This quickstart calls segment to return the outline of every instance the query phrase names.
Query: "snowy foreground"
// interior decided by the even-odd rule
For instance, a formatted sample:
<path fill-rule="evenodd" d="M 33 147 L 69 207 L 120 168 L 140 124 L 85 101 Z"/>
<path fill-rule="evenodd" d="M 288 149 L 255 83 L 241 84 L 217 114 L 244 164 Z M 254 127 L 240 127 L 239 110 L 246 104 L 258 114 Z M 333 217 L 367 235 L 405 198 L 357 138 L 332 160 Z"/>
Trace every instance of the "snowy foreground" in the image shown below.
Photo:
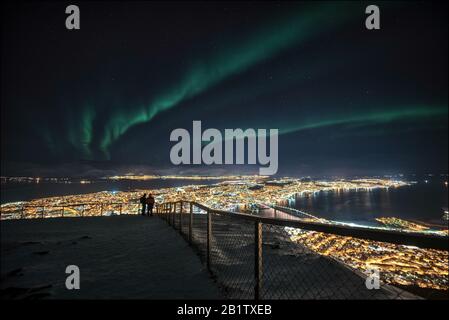
<path fill-rule="evenodd" d="M 221 297 L 218 288 L 210 278 L 199 258 L 179 234 L 160 219 L 138 216 L 114 216 L 108 217 L 65 218 L 1 221 L 1 298 L 6 299 L 38 298 L 61 299 L 215 299 Z M 80 270 L 80 290 L 67 290 L 65 284 L 67 276 L 65 272 L 67 265 L 77 265 Z"/>

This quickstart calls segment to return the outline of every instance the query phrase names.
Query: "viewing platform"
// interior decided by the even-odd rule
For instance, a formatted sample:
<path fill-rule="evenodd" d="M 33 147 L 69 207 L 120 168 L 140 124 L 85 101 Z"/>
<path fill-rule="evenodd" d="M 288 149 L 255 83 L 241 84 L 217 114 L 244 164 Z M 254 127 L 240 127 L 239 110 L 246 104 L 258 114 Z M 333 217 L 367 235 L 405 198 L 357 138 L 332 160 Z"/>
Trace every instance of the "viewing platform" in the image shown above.
<path fill-rule="evenodd" d="M 448 277 L 443 265 L 447 259 L 447 237 L 417 233 L 324 223 L 299 219 L 285 219 L 288 213 L 279 211 L 275 218 L 213 209 L 196 202 L 179 201 L 157 204 L 151 217 L 128 213 L 138 211 L 119 210 L 120 214 L 105 216 L 92 216 L 67 217 L 66 208 L 43 212 L 31 219 L 3 220 L 1 226 L 2 259 L 1 268 L 1 297 L 6 299 L 39 298 L 74 299 L 210 299 L 226 298 L 231 299 L 414 299 L 440 297 L 445 291 L 425 290 L 412 286 L 397 285 L 387 280 L 399 274 L 406 279 L 414 279 L 410 268 L 425 268 L 431 260 L 434 267 L 427 276 L 434 282 L 445 286 Z M 368 287 L 369 276 L 364 271 L 360 259 L 369 259 L 373 265 L 383 263 L 384 268 L 378 288 L 374 289 Z M 66 290 L 65 281 L 68 276 L 65 272 L 68 265 L 77 265 L 81 271 L 81 290 Z M 48 212 L 59 212 L 60 216 L 48 218 Z M 100 204 L 101 209 L 111 204 Z M 89 204 L 93 208 L 99 205 Z M 329 246 L 331 240 L 335 245 Z"/>
<path fill-rule="evenodd" d="M 1 299 L 36 299 L 40 298 L 55 299 L 217 299 L 221 297 L 217 287 L 210 278 L 207 271 L 194 251 L 178 234 L 162 220 L 156 217 L 146 217 L 135 215 L 100 217 L 65 218 L 14 220 L 1 222 Z M 68 276 L 65 272 L 67 265 L 77 265 L 80 270 L 80 290 L 66 290 L 65 281 Z"/>

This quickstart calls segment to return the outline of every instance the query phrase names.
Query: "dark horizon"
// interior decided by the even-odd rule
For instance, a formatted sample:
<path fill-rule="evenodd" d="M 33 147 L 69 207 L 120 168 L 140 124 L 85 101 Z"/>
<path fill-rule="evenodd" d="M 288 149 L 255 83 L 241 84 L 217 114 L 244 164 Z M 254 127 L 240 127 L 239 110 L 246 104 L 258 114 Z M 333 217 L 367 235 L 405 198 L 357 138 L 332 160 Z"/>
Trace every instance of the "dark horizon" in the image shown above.
<path fill-rule="evenodd" d="M 51 167 L 36 166 L 36 164 L 20 166 L 20 170 L 14 171 L 9 171 L 13 174 L 4 174 L 3 170 L 1 177 L 8 178 L 22 177 L 39 178 L 67 178 L 76 180 L 79 179 L 99 179 L 113 176 L 138 175 L 173 176 L 198 176 L 211 177 L 216 176 L 259 175 L 258 166 L 229 166 L 232 170 L 226 168 L 226 166 L 218 166 L 211 169 L 204 166 L 200 167 L 178 166 L 174 167 L 156 168 L 139 165 L 118 165 L 108 162 L 106 166 L 101 163 L 93 163 L 87 162 L 77 163 L 66 163 Z M 396 171 L 392 170 L 376 171 L 346 170 L 331 169 L 313 173 L 305 171 L 286 170 L 271 176 L 273 179 L 285 177 L 298 178 L 327 179 L 333 179 L 346 178 L 350 179 L 360 177 L 383 177 L 402 178 L 405 180 L 412 180 L 416 178 L 422 179 L 427 178 L 444 179 L 441 181 L 446 181 L 449 173 L 442 171 Z"/>

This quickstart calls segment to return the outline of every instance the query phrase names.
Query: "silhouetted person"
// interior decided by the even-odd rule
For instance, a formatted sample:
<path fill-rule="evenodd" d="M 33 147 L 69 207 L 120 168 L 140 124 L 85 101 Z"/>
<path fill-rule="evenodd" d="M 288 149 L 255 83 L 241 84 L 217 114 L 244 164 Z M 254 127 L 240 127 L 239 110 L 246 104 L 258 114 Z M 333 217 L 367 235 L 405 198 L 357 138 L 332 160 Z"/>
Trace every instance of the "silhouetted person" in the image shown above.
<path fill-rule="evenodd" d="M 147 196 L 146 193 L 140 198 L 140 202 L 142 206 L 141 213 L 141 215 L 145 215 L 146 209 L 147 200 Z"/>
<path fill-rule="evenodd" d="M 147 210 L 147 214 L 148 216 L 153 215 L 153 209 L 155 201 L 154 197 L 150 194 L 149 195 L 146 199 Z"/>

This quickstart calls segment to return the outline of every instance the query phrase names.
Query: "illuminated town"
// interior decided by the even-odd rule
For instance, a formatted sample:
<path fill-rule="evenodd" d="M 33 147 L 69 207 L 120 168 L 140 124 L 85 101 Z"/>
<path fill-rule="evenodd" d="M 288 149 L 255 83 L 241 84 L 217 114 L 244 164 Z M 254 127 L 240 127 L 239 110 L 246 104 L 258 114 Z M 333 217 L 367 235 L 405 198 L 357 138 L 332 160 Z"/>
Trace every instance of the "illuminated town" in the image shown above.
<path fill-rule="evenodd" d="M 151 190 L 136 190 L 128 192 L 116 191 L 104 191 L 94 193 L 45 198 L 24 202 L 8 203 L 1 206 L 1 219 L 8 219 L 65 216 L 92 216 L 139 213 L 139 197 L 144 193 L 153 193 L 157 203 L 172 202 L 181 200 L 197 202 L 212 208 L 237 212 L 247 212 L 248 208 L 282 208 L 297 196 L 326 191 L 343 192 L 349 190 L 371 190 L 377 188 L 398 188 L 408 184 L 404 182 L 387 179 L 366 179 L 323 181 L 314 181 L 289 178 L 270 180 L 266 177 L 252 176 L 237 176 L 226 179 L 222 177 L 215 178 L 222 181 L 212 185 L 189 185 L 181 187 L 163 188 Z M 449 289 L 448 260 L 448 252 L 444 251 L 425 249 L 358 239 L 285 227 L 293 242 L 299 243 L 320 254 L 337 260 L 354 269 L 363 272 L 370 267 L 379 267 L 383 279 L 386 283 L 444 290 Z M 426 226 L 392 217 L 377 218 L 378 228 L 400 230 L 406 232 L 428 232 L 447 237 L 447 229 L 433 230 Z M 306 214 L 301 219 L 314 222 L 344 224 Z M 120 179 L 123 177 L 113 177 L 110 179 Z M 302 217 L 292 217 L 298 220 Z"/>
<path fill-rule="evenodd" d="M 292 240 L 305 246 L 320 254 L 334 258 L 355 269 L 364 272 L 368 269 L 374 267 L 378 268 L 382 276 L 382 281 L 392 284 L 397 284 L 407 286 L 418 286 L 422 288 L 429 288 L 443 290 L 448 290 L 449 286 L 448 273 L 448 268 L 449 256 L 447 251 L 432 250 L 373 241 L 333 235 L 310 231 L 304 231 L 299 229 L 287 228 Z"/>
<path fill-rule="evenodd" d="M 422 231 L 427 230 L 430 228 L 429 227 L 403 220 L 398 218 L 392 217 L 385 217 L 383 218 L 376 218 L 376 222 L 377 221 L 387 226 L 394 228 L 409 230 L 416 231 Z"/>
<path fill-rule="evenodd" d="M 298 195 L 311 194 L 322 191 L 331 191 L 342 192 L 346 190 L 371 190 L 377 188 L 393 188 L 407 185 L 403 182 L 386 179 L 369 179 L 322 181 L 304 181 L 292 178 L 284 178 L 271 181 L 266 177 L 260 176 L 219 176 L 214 178 L 223 181 L 213 185 L 189 185 L 181 187 L 154 189 L 156 190 L 111 191 L 43 198 L 22 202 L 7 203 L 1 206 L 1 219 L 24 218 L 60 216 L 62 212 L 68 216 L 96 216 L 117 213 L 120 207 L 123 213 L 138 214 L 138 200 L 142 194 L 151 192 L 155 197 L 158 203 L 184 200 L 195 201 L 212 208 L 234 211 L 241 207 L 246 207 L 254 205 L 277 205 L 282 204 Z M 176 178 L 189 180 L 192 176 Z M 113 177 L 110 179 L 124 179 L 121 177 Z M 204 179 L 204 177 L 196 177 L 196 179 Z M 148 175 L 142 178 L 148 180 Z"/>

